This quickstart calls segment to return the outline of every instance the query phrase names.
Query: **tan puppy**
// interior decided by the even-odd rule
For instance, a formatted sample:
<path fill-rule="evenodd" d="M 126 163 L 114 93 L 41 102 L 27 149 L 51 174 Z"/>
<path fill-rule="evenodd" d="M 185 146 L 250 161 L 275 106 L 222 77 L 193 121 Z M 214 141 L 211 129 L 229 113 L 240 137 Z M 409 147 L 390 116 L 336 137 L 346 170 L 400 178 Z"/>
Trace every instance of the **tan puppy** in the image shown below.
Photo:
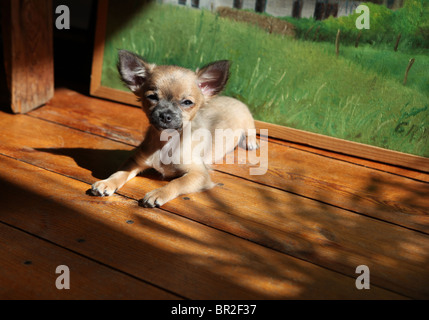
<path fill-rule="evenodd" d="M 139 203 L 146 207 L 158 207 L 180 195 L 207 190 L 214 186 L 210 178 L 207 165 L 221 158 L 238 144 L 249 149 L 258 148 L 255 134 L 248 134 L 249 129 L 255 129 L 253 118 L 246 105 L 233 98 L 218 96 L 226 84 L 229 76 L 229 61 L 216 61 L 195 72 L 176 66 L 157 66 L 146 62 L 138 56 L 125 50 L 119 50 L 118 69 L 125 84 L 142 101 L 142 107 L 151 124 L 144 140 L 136 149 L 133 156 L 115 173 L 105 180 L 99 181 L 92 185 L 92 194 L 99 196 L 110 196 L 136 175 L 146 169 L 152 167 L 168 178 L 175 178 L 161 188 L 149 192 Z M 219 130 L 230 130 L 225 132 L 234 132 L 233 136 L 224 135 L 222 140 L 232 140 L 228 147 L 214 138 Z M 193 139 L 193 134 L 205 130 L 211 138 L 201 141 Z"/>

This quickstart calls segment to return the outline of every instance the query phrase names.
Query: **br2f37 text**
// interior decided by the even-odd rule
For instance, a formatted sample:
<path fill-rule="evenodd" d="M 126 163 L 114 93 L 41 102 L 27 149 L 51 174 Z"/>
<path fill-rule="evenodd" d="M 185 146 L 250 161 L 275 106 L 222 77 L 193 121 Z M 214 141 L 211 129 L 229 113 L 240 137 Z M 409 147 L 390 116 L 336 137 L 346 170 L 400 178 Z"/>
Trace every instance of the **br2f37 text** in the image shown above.
<path fill-rule="evenodd" d="M 256 310 L 256 305 L 230 305 L 227 304 L 223 305 L 216 305 L 216 314 L 224 314 L 222 315 L 228 314 L 232 315 L 241 314 L 243 315 L 254 314 L 255 308 Z"/>

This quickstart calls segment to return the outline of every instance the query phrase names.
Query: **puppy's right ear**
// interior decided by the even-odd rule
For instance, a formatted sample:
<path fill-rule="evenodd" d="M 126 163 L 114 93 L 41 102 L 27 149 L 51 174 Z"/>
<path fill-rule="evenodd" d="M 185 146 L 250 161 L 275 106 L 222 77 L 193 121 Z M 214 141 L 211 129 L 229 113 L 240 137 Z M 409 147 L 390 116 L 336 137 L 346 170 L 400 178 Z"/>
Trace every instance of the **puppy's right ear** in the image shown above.
<path fill-rule="evenodd" d="M 120 74 L 122 80 L 134 94 L 139 95 L 139 92 L 154 66 L 153 64 L 150 64 L 144 61 L 142 58 L 135 54 L 125 50 L 119 50 L 118 55 L 119 55 L 119 59 L 117 67 Z"/>

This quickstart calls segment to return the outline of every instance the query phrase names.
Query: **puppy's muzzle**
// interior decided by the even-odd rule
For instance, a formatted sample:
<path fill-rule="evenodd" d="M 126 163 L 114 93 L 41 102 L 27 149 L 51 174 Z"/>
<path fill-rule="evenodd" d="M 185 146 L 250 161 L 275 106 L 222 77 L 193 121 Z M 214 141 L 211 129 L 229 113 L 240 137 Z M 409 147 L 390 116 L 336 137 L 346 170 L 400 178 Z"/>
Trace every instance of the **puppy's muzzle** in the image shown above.
<path fill-rule="evenodd" d="M 157 108 L 151 113 L 150 117 L 150 121 L 156 128 L 160 130 L 165 129 L 180 129 L 182 126 L 182 119 L 181 114 L 169 108 Z"/>

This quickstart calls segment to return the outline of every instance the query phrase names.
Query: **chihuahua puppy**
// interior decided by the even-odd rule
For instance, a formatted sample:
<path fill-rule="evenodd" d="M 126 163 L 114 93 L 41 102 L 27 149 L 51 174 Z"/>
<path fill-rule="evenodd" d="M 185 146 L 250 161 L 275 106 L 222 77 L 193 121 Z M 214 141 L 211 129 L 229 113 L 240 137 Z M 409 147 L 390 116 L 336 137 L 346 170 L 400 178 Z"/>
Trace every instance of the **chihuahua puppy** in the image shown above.
<path fill-rule="evenodd" d="M 208 147 L 212 147 L 211 157 L 219 156 L 223 158 L 228 150 L 222 147 L 222 152 L 215 152 L 214 139 L 216 129 L 230 129 L 234 132 L 240 132 L 240 137 L 234 139 L 233 149 L 239 144 L 248 149 L 254 149 L 258 148 L 255 134 L 247 134 L 255 131 L 254 119 L 246 105 L 235 99 L 218 95 L 224 88 L 228 80 L 230 63 L 226 61 L 219 61 L 209 64 L 196 72 L 176 66 L 155 65 L 147 62 L 137 55 L 121 49 L 119 55 L 118 70 L 123 81 L 128 87 L 142 102 L 142 108 L 149 120 L 151 125 L 144 140 L 131 157 L 118 171 L 105 180 L 99 181 L 93 184 L 91 190 L 92 194 L 98 196 L 110 196 L 120 188 L 128 181 L 147 168 L 154 168 L 167 178 L 175 178 L 161 188 L 149 192 L 138 203 L 145 207 L 159 207 L 180 195 L 211 189 L 215 184 L 211 181 L 208 169 L 207 155 L 197 152 L 198 156 L 194 157 L 189 161 L 184 161 L 184 154 L 183 149 L 175 147 L 169 148 L 169 153 L 176 153 L 180 161 L 165 163 L 162 159 L 163 150 L 173 139 L 168 140 L 162 137 L 164 130 L 175 130 L 179 137 L 179 144 L 190 143 L 191 148 L 188 153 L 196 147 L 197 143 L 186 138 L 183 133 L 187 131 L 194 132 L 199 129 L 205 129 L 209 131 L 213 140 L 208 142 Z"/>

